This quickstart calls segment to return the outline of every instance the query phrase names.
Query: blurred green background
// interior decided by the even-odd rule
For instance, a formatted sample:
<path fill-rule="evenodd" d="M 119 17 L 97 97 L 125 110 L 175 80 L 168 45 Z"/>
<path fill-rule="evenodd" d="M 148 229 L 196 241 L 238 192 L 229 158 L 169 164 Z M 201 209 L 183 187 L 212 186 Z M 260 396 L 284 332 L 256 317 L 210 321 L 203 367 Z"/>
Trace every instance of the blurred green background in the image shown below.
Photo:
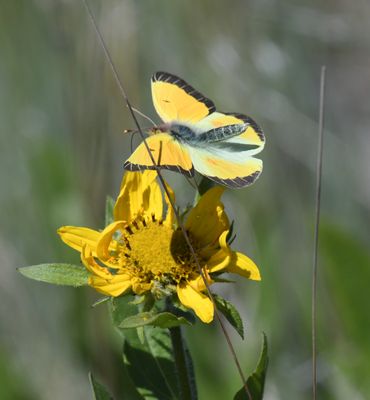
<path fill-rule="evenodd" d="M 177 74 L 215 101 L 219 110 L 244 112 L 256 119 L 266 132 L 267 145 L 262 154 L 265 172 L 253 187 L 225 193 L 224 200 L 238 235 L 233 247 L 250 255 L 259 265 L 264 278 L 261 283 L 238 280 L 238 284 L 214 289 L 236 304 L 246 323 L 246 341 L 230 332 L 245 373 L 251 372 L 258 358 L 262 330 L 266 332 L 270 343 L 270 362 L 265 399 L 311 399 L 310 301 L 319 79 L 321 64 L 327 65 L 326 120 L 319 267 L 318 371 L 320 399 L 366 399 L 370 390 L 370 315 L 369 311 L 370 253 L 369 249 L 370 197 L 369 175 L 370 161 L 370 45 L 369 2 L 268 0 L 179 2 L 170 0 L 90 1 L 108 46 L 134 106 L 157 120 L 151 101 L 150 75 L 159 69 Z M 81 2 L 69 0 L 0 0 L 0 218 L 0 399 L 91 399 L 87 373 L 89 369 L 121 399 L 121 338 L 112 330 L 105 306 L 89 307 L 98 296 L 90 289 L 62 288 L 27 280 L 16 272 L 16 267 L 51 261 L 79 262 L 78 254 L 63 245 L 55 233 L 60 225 L 83 225 L 99 228 L 103 226 L 105 195 L 117 196 L 124 161 L 130 152 L 130 139 L 122 130 L 134 127 Z M 198 325 L 185 331 L 194 357 L 201 399 L 230 399 L 241 385 L 218 325 Z M 193 200 L 189 184 L 180 175 L 168 174 L 182 206 Z"/>

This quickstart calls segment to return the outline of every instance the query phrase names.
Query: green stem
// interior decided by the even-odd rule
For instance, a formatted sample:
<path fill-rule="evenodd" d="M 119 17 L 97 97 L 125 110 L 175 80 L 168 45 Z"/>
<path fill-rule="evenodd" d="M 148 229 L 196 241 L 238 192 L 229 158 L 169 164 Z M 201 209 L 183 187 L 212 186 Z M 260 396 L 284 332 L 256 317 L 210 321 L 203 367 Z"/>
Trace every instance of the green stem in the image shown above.
<path fill-rule="evenodd" d="M 174 354 L 174 358 L 176 366 L 179 385 L 179 400 L 196 400 L 197 398 L 195 383 L 192 377 L 192 370 L 191 359 L 187 353 L 188 351 L 184 342 L 182 334 L 181 327 L 180 326 L 169 329 L 172 343 L 172 346 Z"/>

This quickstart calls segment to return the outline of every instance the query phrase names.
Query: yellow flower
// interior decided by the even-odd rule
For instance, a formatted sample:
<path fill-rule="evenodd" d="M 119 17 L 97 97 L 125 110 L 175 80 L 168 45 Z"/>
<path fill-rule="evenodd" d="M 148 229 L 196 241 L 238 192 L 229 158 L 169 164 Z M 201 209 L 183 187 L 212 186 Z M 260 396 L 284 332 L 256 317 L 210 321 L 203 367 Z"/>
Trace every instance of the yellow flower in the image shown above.
<path fill-rule="evenodd" d="M 166 197 L 166 214 L 161 191 L 156 179 L 156 171 L 126 172 L 122 182 L 121 189 L 114 208 L 114 221 L 101 232 L 83 227 L 64 226 L 57 231 L 64 242 L 81 253 L 82 262 L 90 273 L 89 285 L 107 296 L 118 296 L 130 291 L 140 295 L 150 290 L 157 297 L 176 293 L 181 303 L 186 307 L 192 309 L 202 321 L 208 323 L 212 321 L 214 316 L 214 306 L 207 293 L 203 279 L 182 233 L 176 225 L 176 217 Z M 231 250 L 227 241 L 230 225 L 220 199 L 224 188 L 214 187 L 202 196 L 198 203 L 189 213 L 184 225 L 201 267 L 209 285 L 213 283 L 212 275 L 224 272 L 235 273 L 254 280 L 260 280 L 259 270 L 253 261 L 243 254 Z M 168 187 L 171 197 L 175 198 L 172 189 Z"/>

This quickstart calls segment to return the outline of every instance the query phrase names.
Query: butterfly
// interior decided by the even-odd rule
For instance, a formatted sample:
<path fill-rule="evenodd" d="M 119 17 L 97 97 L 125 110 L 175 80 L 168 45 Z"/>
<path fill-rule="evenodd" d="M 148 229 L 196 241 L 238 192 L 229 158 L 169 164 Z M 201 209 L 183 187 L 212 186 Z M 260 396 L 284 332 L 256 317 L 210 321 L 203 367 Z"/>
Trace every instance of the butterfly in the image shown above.
<path fill-rule="evenodd" d="M 172 74 L 165 72 L 155 72 L 151 79 L 152 98 L 154 106 L 163 123 L 150 129 L 149 136 L 146 141 L 156 163 L 157 167 L 179 172 L 187 177 L 194 177 L 194 169 L 204 176 L 222 185 L 232 188 L 241 188 L 252 184 L 261 174 L 263 164 L 261 160 L 253 157 L 262 150 L 265 144 L 265 137 L 261 129 L 253 119 L 245 115 L 237 113 L 225 113 L 217 112 L 214 103 L 199 92 L 182 79 Z M 143 141 L 124 164 L 124 168 L 131 171 L 137 171 L 145 169 L 156 169 Z"/>

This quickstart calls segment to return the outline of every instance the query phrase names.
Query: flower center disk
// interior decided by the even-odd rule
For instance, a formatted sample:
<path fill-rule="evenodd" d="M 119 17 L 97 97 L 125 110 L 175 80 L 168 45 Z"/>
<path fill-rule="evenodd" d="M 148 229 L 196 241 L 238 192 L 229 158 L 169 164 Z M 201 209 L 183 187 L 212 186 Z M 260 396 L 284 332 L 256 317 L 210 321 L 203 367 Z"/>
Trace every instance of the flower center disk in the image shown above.
<path fill-rule="evenodd" d="M 135 271 L 142 279 L 147 281 L 153 279 L 167 280 L 169 279 L 174 282 L 179 282 L 182 278 L 187 279 L 191 273 L 195 270 L 195 264 L 192 260 L 191 254 L 182 232 L 179 230 L 174 231 L 173 229 L 157 222 L 153 222 L 137 230 L 131 235 L 127 236 L 129 246 L 129 258 L 135 267 Z"/>

